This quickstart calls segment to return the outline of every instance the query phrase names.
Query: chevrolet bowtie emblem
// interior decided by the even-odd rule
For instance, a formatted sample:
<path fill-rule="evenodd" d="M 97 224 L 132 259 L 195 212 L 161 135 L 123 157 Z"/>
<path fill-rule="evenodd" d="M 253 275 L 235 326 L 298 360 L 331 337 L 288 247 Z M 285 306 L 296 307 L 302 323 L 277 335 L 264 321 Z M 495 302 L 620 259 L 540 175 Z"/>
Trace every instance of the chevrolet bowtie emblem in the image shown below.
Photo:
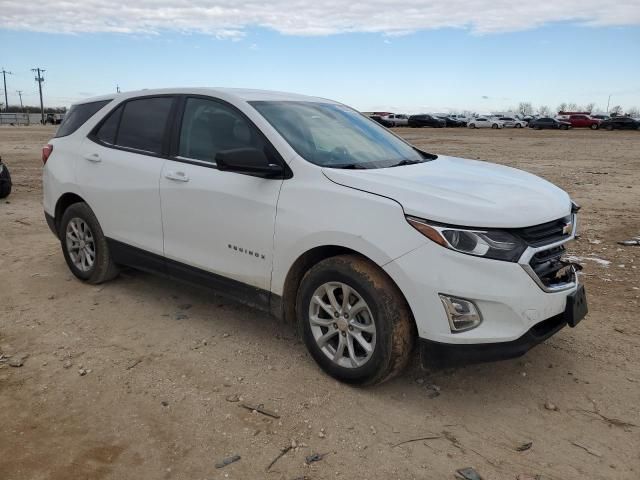
<path fill-rule="evenodd" d="M 571 234 L 573 229 L 573 223 L 571 222 L 564 224 L 562 231 L 562 234 L 565 235 Z"/>

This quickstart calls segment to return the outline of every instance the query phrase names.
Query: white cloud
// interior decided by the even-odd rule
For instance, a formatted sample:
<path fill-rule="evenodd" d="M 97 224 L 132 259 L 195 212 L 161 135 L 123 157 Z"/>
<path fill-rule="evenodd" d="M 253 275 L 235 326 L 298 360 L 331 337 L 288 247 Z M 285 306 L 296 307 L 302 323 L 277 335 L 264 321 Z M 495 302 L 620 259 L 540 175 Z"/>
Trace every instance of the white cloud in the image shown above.
<path fill-rule="evenodd" d="M 374 32 L 389 35 L 401 35 L 420 30 L 450 27 L 467 29 L 476 34 L 496 33 L 529 29 L 553 22 L 570 22 L 588 26 L 607 26 L 640 25 L 640 2 L 636 0 L 540 0 L 536 1 L 498 0 L 369 0 L 365 2 L 346 2 L 342 0 L 272 0 L 268 2 L 253 0 L 131 0 L 118 4 L 101 0 L 52 0 L 46 1 L 0 0 L 0 28 L 19 30 L 70 33 L 103 32 L 153 34 L 169 31 L 206 33 L 225 39 L 238 40 L 242 38 L 247 27 L 257 26 L 271 29 L 288 35 L 328 35 L 349 32 Z"/>

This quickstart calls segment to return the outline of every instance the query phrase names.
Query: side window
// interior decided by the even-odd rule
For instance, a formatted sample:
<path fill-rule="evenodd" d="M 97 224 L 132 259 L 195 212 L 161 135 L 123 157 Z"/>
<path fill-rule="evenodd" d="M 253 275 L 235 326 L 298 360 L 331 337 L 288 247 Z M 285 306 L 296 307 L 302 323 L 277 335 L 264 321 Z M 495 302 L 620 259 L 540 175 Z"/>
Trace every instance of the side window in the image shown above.
<path fill-rule="evenodd" d="M 178 154 L 181 157 L 215 163 L 215 158 L 218 152 L 240 148 L 255 148 L 265 151 L 264 142 L 254 127 L 236 110 L 222 103 L 202 98 L 187 98 L 181 125 Z"/>
<path fill-rule="evenodd" d="M 121 105 L 107 117 L 95 134 L 95 138 L 105 143 L 112 145 L 116 144 L 116 137 L 117 129 L 123 109 L 123 106 Z"/>
<path fill-rule="evenodd" d="M 71 108 L 60 125 L 55 135 L 56 138 L 66 136 L 71 134 L 79 128 L 96 113 L 107 104 L 113 100 L 110 99 L 106 100 L 75 105 L 71 107 Z"/>
<path fill-rule="evenodd" d="M 161 153 L 165 129 L 173 101 L 173 97 L 157 97 L 155 98 L 143 98 L 126 102 L 120 120 L 120 124 L 115 141 L 118 146 L 126 147 L 152 153 Z"/>

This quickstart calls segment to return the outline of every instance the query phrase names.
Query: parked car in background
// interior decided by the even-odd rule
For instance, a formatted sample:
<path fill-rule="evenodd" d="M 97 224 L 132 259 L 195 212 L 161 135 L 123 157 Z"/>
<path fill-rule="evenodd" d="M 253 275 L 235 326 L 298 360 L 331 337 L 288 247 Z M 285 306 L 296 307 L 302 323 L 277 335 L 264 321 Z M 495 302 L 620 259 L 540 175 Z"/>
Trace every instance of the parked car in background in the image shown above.
<path fill-rule="evenodd" d="M 390 115 L 383 116 L 382 119 L 388 122 L 393 126 L 407 126 L 408 124 L 408 116 L 404 114 L 388 114 Z"/>
<path fill-rule="evenodd" d="M 611 117 L 610 119 L 602 121 L 599 127 L 607 130 L 622 129 L 640 129 L 640 122 L 630 117 Z"/>
<path fill-rule="evenodd" d="M 548 117 L 544 117 L 531 121 L 528 125 L 529 127 L 537 130 L 544 129 L 557 129 L 568 130 L 572 125 L 568 122 L 562 121 L 552 118 Z"/>
<path fill-rule="evenodd" d="M 585 114 L 573 114 L 567 116 L 566 120 L 561 120 L 570 123 L 573 128 L 590 128 L 594 130 L 598 129 L 602 120 L 594 118 L 589 115 Z"/>
<path fill-rule="evenodd" d="M 2 159 L 0 157 L 0 198 L 4 198 L 8 196 L 11 192 L 12 188 L 12 182 L 11 178 L 10 173 L 6 165 L 2 163 Z"/>
<path fill-rule="evenodd" d="M 470 119 L 467 126 L 472 129 L 479 128 L 491 128 L 496 129 L 503 128 L 504 124 L 500 120 L 494 119 L 487 117 L 479 117 Z"/>
<path fill-rule="evenodd" d="M 445 120 L 440 119 L 434 116 L 427 114 L 419 114 L 410 116 L 408 120 L 408 125 L 413 128 L 420 127 L 428 127 L 441 128 L 446 126 Z"/>
<path fill-rule="evenodd" d="M 255 90 L 194 88 L 149 90 L 97 97 L 72 106 L 69 117 L 42 151 L 44 212 L 72 275 L 84 282 L 95 285 L 115 278 L 122 264 L 171 276 L 244 302 L 298 326 L 311 356 L 327 374 L 350 384 L 376 384 L 398 375 L 410 361 L 415 346 L 419 348 L 425 365 L 487 361 L 519 356 L 568 325 L 574 328 L 587 312 L 585 291 L 564 248 L 576 235 L 578 208 L 564 190 L 529 173 L 497 164 L 425 153 L 344 105 L 324 98 Z M 248 323 L 237 328 L 254 328 Z"/>
<path fill-rule="evenodd" d="M 527 122 L 523 120 L 518 119 L 514 117 L 499 117 L 498 120 L 502 122 L 504 126 L 504 127 L 515 128 L 522 128 L 527 126 Z"/>
<path fill-rule="evenodd" d="M 445 126 L 448 127 L 462 127 L 466 126 L 466 122 L 463 121 L 449 116 L 439 116 L 435 116 L 440 119 L 445 121 Z"/>
<path fill-rule="evenodd" d="M 393 123 L 387 120 L 383 117 L 379 115 L 371 115 L 369 118 L 380 124 L 385 127 L 389 128 L 394 126 Z"/>
<path fill-rule="evenodd" d="M 45 125 L 48 124 L 56 125 L 61 124 L 64 119 L 64 114 L 60 114 L 48 113 L 46 116 L 45 121 Z"/>
<path fill-rule="evenodd" d="M 602 120 L 607 120 L 612 117 L 608 116 L 610 115 L 600 114 L 595 114 L 590 116 L 593 117 L 591 118 Z"/>

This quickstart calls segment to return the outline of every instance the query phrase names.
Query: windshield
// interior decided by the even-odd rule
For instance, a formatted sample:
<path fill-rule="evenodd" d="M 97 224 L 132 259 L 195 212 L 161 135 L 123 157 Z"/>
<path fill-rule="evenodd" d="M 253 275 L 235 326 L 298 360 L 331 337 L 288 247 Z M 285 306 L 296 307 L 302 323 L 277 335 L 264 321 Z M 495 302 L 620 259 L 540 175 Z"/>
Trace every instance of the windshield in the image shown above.
<path fill-rule="evenodd" d="M 296 101 L 255 101 L 250 103 L 284 138 L 298 154 L 310 162 L 323 167 L 346 168 L 381 168 L 421 162 L 427 159 L 410 145 L 397 137 L 375 122 L 345 106 L 327 103 Z"/>

